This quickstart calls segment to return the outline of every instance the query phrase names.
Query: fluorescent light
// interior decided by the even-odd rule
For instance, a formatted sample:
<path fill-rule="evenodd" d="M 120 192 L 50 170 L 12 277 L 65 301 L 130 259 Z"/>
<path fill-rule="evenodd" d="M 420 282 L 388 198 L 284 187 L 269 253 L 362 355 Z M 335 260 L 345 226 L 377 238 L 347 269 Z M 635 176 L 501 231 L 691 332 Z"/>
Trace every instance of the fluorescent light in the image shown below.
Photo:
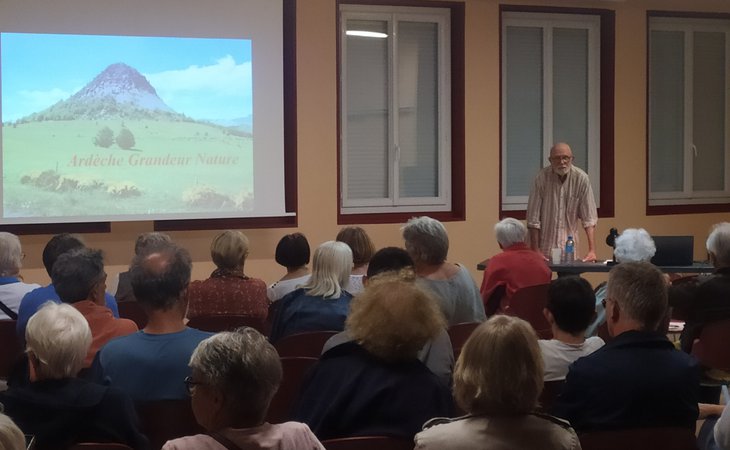
<path fill-rule="evenodd" d="M 362 37 L 375 38 L 388 38 L 386 33 L 367 31 L 361 30 L 347 30 L 345 35 L 352 36 Z"/>

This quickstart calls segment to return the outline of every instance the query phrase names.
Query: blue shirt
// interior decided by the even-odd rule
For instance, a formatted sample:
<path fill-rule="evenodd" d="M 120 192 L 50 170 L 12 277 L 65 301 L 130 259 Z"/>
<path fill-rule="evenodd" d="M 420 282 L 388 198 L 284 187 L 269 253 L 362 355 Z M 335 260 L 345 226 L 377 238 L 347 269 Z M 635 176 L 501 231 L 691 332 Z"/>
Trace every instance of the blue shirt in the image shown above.
<path fill-rule="evenodd" d="M 272 323 L 272 327 L 269 339 L 273 343 L 288 335 L 310 331 L 344 331 L 344 324 L 350 309 L 350 302 L 354 296 L 343 290 L 339 298 L 327 298 L 307 295 L 303 288 L 299 288 L 286 295 L 274 305 L 276 309 Z"/>
<path fill-rule="evenodd" d="M 162 334 L 148 334 L 143 331 L 111 340 L 98 352 L 92 365 L 90 377 L 93 381 L 117 387 L 130 395 L 135 402 L 170 399 L 183 399 L 189 397 L 183 380 L 192 373 L 188 364 L 193 351 L 201 341 L 214 334 L 191 328 L 186 328 L 181 332 Z"/>
<path fill-rule="evenodd" d="M 20 339 L 24 342 L 27 323 L 30 318 L 42 305 L 48 301 L 52 301 L 56 303 L 61 303 L 60 297 L 57 295 L 54 285 L 50 284 L 47 286 L 38 288 L 31 291 L 26 294 L 21 301 L 18 312 L 18 316 L 16 326 L 17 333 Z M 117 304 L 115 299 L 110 293 L 105 293 L 106 306 L 112 311 L 114 317 L 118 318 L 119 314 Z"/>

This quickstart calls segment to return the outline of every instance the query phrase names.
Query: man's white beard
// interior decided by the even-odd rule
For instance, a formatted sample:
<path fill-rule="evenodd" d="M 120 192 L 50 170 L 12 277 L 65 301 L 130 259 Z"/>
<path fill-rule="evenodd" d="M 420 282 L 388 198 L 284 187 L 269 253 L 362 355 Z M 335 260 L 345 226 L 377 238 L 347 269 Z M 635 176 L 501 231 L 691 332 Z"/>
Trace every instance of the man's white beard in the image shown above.
<path fill-rule="evenodd" d="M 570 166 L 563 168 L 553 168 L 554 172 L 560 176 L 564 176 L 568 174 L 570 170 Z"/>

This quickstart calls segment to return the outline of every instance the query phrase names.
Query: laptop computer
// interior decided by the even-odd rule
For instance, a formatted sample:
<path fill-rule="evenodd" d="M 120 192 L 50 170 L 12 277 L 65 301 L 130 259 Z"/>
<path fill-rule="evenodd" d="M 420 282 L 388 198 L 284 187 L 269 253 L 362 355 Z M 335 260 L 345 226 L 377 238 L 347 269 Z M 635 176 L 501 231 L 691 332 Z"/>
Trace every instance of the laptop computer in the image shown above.
<path fill-rule="evenodd" d="M 654 256 L 650 261 L 657 266 L 689 266 L 693 264 L 694 236 L 652 236 L 656 247 L 656 252 Z"/>

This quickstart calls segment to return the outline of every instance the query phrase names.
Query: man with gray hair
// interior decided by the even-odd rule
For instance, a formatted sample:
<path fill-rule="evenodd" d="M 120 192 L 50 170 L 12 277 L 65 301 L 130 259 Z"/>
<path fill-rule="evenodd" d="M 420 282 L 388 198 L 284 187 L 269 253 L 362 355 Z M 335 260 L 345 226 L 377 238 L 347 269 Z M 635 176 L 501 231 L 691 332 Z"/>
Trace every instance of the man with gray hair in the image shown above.
<path fill-rule="evenodd" d="M 686 320 L 685 327 L 681 337 L 681 345 L 683 350 L 690 352 L 695 339 L 699 337 L 702 330 L 706 324 L 713 322 L 730 318 L 730 223 L 724 222 L 714 226 L 706 241 L 706 246 L 710 261 L 715 269 L 713 275 L 698 284 L 687 286 L 688 292 L 678 296 L 678 303 L 673 305 L 682 315 Z"/>
<path fill-rule="evenodd" d="M 503 252 L 489 259 L 484 275 L 480 291 L 487 316 L 502 312 L 508 307 L 511 298 L 520 288 L 542 284 L 546 284 L 550 282 L 552 274 L 543 257 L 529 247 L 526 241 L 527 237 L 527 229 L 521 221 L 513 218 L 505 218 L 497 223 L 494 228 L 497 241 Z"/>
<path fill-rule="evenodd" d="M 17 313 L 22 299 L 28 292 L 41 287 L 37 284 L 30 284 L 22 282 L 19 276 L 23 257 L 20 240 L 16 235 L 6 232 L 0 232 L 0 320 L 10 319 L 16 320 L 18 316 Z"/>
<path fill-rule="evenodd" d="M 185 321 L 187 306 L 186 292 L 191 278 L 192 261 L 188 252 L 174 244 L 168 245 L 151 253 L 135 256 L 130 267 L 131 284 L 138 302 L 146 313 L 148 321 L 144 329 L 136 333 L 112 340 L 99 351 L 92 366 L 92 379 L 101 382 L 107 382 L 127 392 L 136 401 L 147 401 L 167 399 L 182 399 L 188 396 L 182 380 L 191 373 L 187 364 L 196 346 L 212 334 L 187 327 Z"/>
<path fill-rule="evenodd" d="M 688 355 L 675 349 L 673 345 L 658 329 L 668 311 L 667 284 L 661 271 L 648 262 L 630 262 L 616 265 L 609 274 L 606 302 L 606 311 L 609 334 L 613 337 L 606 345 L 592 354 L 579 359 L 570 367 L 562 393 L 558 398 L 554 413 L 559 417 L 567 419 L 578 432 L 591 430 L 660 427 L 684 427 L 694 431 L 697 418 L 700 372 L 697 362 Z"/>
<path fill-rule="evenodd" d="M 89 249 L 84 247 L 67 252 L 59 256 L 52 270 L 52 282 L 62 302 L 70 304 L 80 312 L 88 322 L 93 338 L 84 363 L 85 368 L 90 366 L 96 354 L 100 348 L 113 338 L 130 334 L 138 330 L 137 325 L 129 319 L 115 318 L 110 309 L 105 306 L 105 282 L 107 277 L 104 268 L 102 251 Z"/>
<path fill-rule="evenodd" d="M 136 255 L 141 255 L 146 254 L 163 247 L 171 243 L 171 238 L 167 234 L 159 232 L 147 232 L 139 235 L 136 240 L 134 250 Z M 110 289 L 113 293 L 117 302 L 136 301 L 131 283 L 129 270 L 118 274 L 118 278 L 111 282 L 117 287 Z"/>

